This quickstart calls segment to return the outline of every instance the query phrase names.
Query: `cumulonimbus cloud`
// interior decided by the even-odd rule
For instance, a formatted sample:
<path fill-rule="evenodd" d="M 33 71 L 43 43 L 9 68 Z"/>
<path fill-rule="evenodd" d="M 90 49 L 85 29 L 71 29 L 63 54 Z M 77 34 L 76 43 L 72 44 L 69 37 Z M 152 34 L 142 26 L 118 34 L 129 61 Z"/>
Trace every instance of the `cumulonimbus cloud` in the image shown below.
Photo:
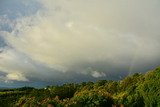
<path fill-rule="evenodd" d="M 119 0 L 121 1 L 98 0 L 100 1 L 92 0 L 41 0 L 42 7 L 38 10 L 36 14 L 20 17 L 13 21 L 12 26 L 12 32 L 1 31 L 1 33 L 10 46 L 20 53 L 22 53 L 29 57 L 33 60 L 41 63 L 46 65 L 51 69 L 65 73 L 70 73 L 75 72 L 86 75 L 90 74 L 91 76 L 96 77 L 107 76 L 107 73 L 111 72 L 116 73 L 119 69 L 131 71 L 136 70 L 144 70 L 139 66 L 143 66 L 142 67 L 151 63 L 158 62 L 160 61 L 158 58 L 160 51 L 158 50 L 160 46 L 159 40 L 160 40 L 159 34 L 160 34 L 159 27 L 160 29 L 160 15 L 158 11 L 159 9 L 160 2 L 156 0 L 152 1 L 146 0 L 125 1 Z M 92 68 L 92 71 L 88 71 L 85 74 L 87 68 Z M 3 59 L 6 57 L 2 57 Z"/>

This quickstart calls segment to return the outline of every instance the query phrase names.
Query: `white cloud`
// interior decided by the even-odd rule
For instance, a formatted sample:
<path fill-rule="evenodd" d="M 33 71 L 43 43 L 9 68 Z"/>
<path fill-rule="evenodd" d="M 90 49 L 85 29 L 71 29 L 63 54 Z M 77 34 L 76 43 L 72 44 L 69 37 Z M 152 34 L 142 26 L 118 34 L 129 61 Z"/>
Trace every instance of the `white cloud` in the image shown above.
<path fill-rule="evenodd" d="M 129 25 L 148 27 L 138 23 L 139 24 L 135 25 L 135 22 L 130 22 L 132 21 L 131 16 L 128 11 L 124 11 L 117 3 L 111 2 L 111 5 L 117 5 L 117 7 L 107 7 L 103 4 L 108 4 L 104 1 L 95 1 L 91 2 L 87 1 L 87 5 L 91 5 L 90 9 L 89 7 L 80 8 L 84 3 L 84 1 L 77 1 L 79 2 L 71 1 L 49 1 L 42 2 L 47 5 L 45 10 L 41 10 L 35 15 L 18 19 L 15 23 L 17 23 L 14 27 L 14 31 L 8 34 L 7 39 L 10 44 L 19 51 L 24 53 L 30 56 L 35 60 L 45 63 L 51 67 L 55 65 L 63 67 L 67 66 L 72 63 L 82 60 L 91 61 L 108 60 L 113 61 L 113 59 L 121 60 L 122 57 L 133 57 L 136 51 L 138 57 L 145 57 L 149 59 L 153 56 L 157 56 L 160 52 L 155 48 L 159 48 L 159 44 L 157 40 L 153 41 L 158 44 L 156 46 L 150 43 L 151 37 L 146 35 L 146 29 L 141 31 L 140 33 L 137 33 L 137 28 L 133 28 L 134 32 L 130 27 L 128 28 Z M 50 6 L 50 4 L 55 4 L 59 6 L 59 10 L 53 9 L 57 6 Z M 122 16 L 118 16 L 117 18 L 113 17 L 112 14 L 116 15 L 118 14 L 122 14 Z M 115 12 L 114 9 L 117 10 L 118 8 L 120 13 Z M 94 7 L 95 3 L 100 8 Z M 134 21 L 142 21 L 144 20 L 138 19 Z M 132 7 L 131 6 L 130 11 L 134 11 Z M 135 15 L 133 18 L 140 17 Z M 107 10 L 114 11 L 112 13 Z M 127 23 L 121 23 L 125 21 Z M 148 15 L 142 16 L 147 17 Z M 143 55 L 147 52 L 148 54 Z M 152 51 L 152 53 L 148 52 Z"/>
<path fill-rule="evenodd" d="M 107 76 L 106 75 L 105 73 L 96 71 L 93 71 L 91 75 L 96 78 L 103 77 Z"/>
<path fill-rule="evenodd" d="M 12 72 L 6 75 L 6 79 L 12 81 L 28 81 L 28 80 L 24 75 L 19 72 Z"/>

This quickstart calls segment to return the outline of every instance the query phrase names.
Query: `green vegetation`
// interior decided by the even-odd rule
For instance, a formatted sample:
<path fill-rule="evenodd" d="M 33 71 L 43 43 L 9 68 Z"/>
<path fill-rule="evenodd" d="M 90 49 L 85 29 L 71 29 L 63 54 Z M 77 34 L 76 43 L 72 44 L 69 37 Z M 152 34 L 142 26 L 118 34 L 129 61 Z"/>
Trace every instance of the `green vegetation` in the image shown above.
<path fill-rule="evenodd" d="M 0 107 L 160 107 L 160 68 L 158 68 L 154 70 L 146 73 L 147 74 L 139 74 L 137 73 L 131 76 L 129 76 L 119 81 L 114 81 L 100 80 L 95 83 L 91 82 L 85 82 L 78 84 L 65 84 L 61 86 L 49 86 L 46 88 L 41 89 L 37 89 L 29 87 L 18 88 L 16 89 L 0 90 Z"/>

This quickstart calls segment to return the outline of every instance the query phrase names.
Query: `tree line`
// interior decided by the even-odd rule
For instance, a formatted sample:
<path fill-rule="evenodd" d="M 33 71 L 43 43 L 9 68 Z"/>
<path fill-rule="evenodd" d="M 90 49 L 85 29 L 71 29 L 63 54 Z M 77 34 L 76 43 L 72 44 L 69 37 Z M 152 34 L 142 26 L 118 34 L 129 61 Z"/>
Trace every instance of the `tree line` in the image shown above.
<path fill-rule="evenodd" d="M 155 70 L 148 72 L 145 74 L 139 74 L 137 73 L 131 76 L 128 76 L 122 80 L 116 81 L 100 80 L 94 83 L 95 82 L 84 82 L 77 84 L 73 83 L 65 84 L 61 86 L 47 86 L 46 88 L 36 89 L 32 87 L 25 87 L 14 89 L 1 90 L 0 93 L 0 107 L 160 107 L 160 68 L 156 68 Z"/>

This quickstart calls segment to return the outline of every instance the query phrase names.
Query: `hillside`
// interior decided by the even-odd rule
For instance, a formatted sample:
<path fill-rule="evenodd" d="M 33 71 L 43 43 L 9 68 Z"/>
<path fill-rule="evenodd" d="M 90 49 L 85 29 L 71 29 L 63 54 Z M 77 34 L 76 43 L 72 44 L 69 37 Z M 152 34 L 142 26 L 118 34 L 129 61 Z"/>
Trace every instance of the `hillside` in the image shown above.
<path fill-rule="evenodd" d="M 4 89 L 0 91 L 0 107 L 160 107 L 160 68 L 156 68 L 155 70 L 148 72 L 145 74 L 139 74 L 137 73 L 131 76 L 129 76 L 119 81 L 114 81 L 100 80 L 95 83 L 91 82 L 85 82 L 78 84 L 70 83 L 72 84 L 65 84 L 61 86 L 49 86 L 46 88 L 41 89 L 37 89 L 29 87 L 26 87 L 14 89 Z"/>

